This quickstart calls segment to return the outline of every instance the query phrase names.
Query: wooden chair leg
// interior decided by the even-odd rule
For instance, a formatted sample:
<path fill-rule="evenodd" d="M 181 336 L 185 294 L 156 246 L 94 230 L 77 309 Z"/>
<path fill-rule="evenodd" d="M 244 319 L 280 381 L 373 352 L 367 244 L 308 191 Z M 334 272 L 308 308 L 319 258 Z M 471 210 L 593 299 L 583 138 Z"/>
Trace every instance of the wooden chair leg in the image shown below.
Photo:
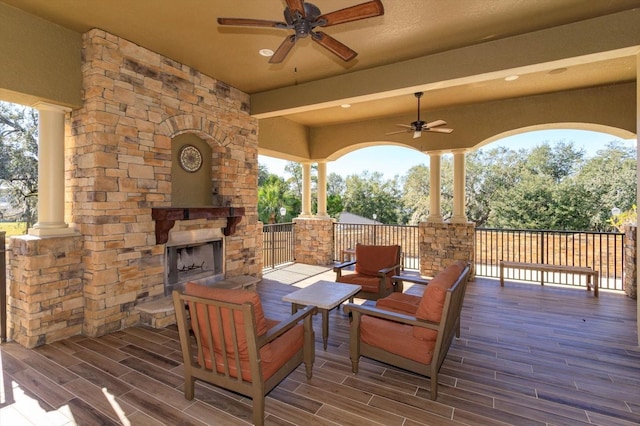
<path fill-rule="evenodd" d="M 430 391 L 430 396 L 431 400 L 436 400 L 437 398 L 438 384 L 437 377 L 437 373 L 430 378 L 431 382 Z"/>
<path fill-rule="evenodd" d="M 265 408 L 265 395 L 256 395 L 253 400 L 253 421 L 254 425 L 259 426 L 264 426 Z"/>
<path fill-rule="evenodd" d="M 358 312 L 354 312 L 350 326 L 350 357 L 352 365 L 352 371 L 354 374 L 358 372 L 359 361 L 360 355 L 360 320 L 361 316 Z"/>
<path fill-rule="evenodd" d="M 312 376 L 312 372 L 315 359 L 315 353 L 314 332 L 312 322 L 312 316 L 310 315 L 304 319 L 303 325 L 304 329 L 303 352 L 303 360 L 305 365 L 306 373 L 306 377 L 311 380 Z"/>
<path fill-rule="evenodd" d="M 352 371 L 354 374 L 358 373 L 359 365 L 359 356 L 357 357 L 351 358 L 352 367 Z"/>
<path fill-rule="evenodd" d="M 185 376 L 184 392 L 186 400 L 191 400 L 194 398 L 195 386 L 195 378 L 191 376 Z"/>

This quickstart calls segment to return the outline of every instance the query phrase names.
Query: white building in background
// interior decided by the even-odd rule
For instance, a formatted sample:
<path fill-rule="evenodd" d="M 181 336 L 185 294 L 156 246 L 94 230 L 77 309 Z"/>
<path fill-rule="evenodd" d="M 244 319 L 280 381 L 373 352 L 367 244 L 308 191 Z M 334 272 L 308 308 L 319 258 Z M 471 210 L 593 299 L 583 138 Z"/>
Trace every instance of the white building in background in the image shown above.
<path fill-rule="evenodd" d="M 345 211 L 346 212 L 341 212 L 338 218 L 338 223 L 345 224 L 357 224 L 378 225 L 382 225 L 382 223 L 376 220 L 364 217 Z"/>

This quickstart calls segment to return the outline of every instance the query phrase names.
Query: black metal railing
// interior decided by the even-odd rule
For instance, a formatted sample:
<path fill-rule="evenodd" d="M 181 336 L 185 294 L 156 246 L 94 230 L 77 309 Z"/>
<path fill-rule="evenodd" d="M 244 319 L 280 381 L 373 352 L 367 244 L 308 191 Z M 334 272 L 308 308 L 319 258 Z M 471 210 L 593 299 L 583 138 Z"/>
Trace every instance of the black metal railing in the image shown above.
<path fill-rule="evenodd" d="M 499 260 L 569 266 L 591 267 L 598 272 L 600 288 L 606 289 L 623 290 L 624 246 L 624 233 L 614 233 L 561 231 L 536 230 L 480 229 L 475 231 L 475 270 L 477 276 L 499 277 Z M 544 282 L 571 285 L 583 285 L 585 277 L 564 273 L 545 273 Z M 540 271 L 506 270 L 505 278 L 526 281 L 540 281 Z"/>
<path fill-rule="evenodd" d="M 294 223 L 281 223 L 279 224 L 269 224 L 263 225 L 263 260 L 264 258 L 263 268 L 274 268 L 280 265 L 296 261 L 294 260 Z"/>
<path fill-rule="evenodd" d="M 600 289 L 624 290 L 624 234 L 618 233 L 499 229 L 477 228 L 475 232 L 475 274 L 479 276 L 499 278 L 499 260 L 545 264 L 590 267 L 598 271 Z M 333 260 L 339 262 L 349 259 L 357 243 L 368 244 L 398 244 L 402 246 L 403 256 L 403 268 L 418 271 L 420 267 L 419 238 L 418 226 L 350 224 L 334 223 L 334 247 Z M 294 228 L 292 223 L 264 225 L 263 234 L 264 268 L 273 267 L 294 261 Z M 585 277 L 566 273 L 545 273 L 545 283 L 584 286 Z M 517 280 L 539 282 L 541 272 L 507 269 L 505 278 Z"/>
<path fill-rule="evenodd" d="M 337 223 L 334 226 L 334 261 L 343 261 L 352 251 L 358 243 L 370 245 L 384 245 L 399 244 L 402 248 L 402 262 L 404 269 L 409 269 L 418 270 L 420 263 L 418 231 L 418 226 L 382 225 L 345 224 Z"/>

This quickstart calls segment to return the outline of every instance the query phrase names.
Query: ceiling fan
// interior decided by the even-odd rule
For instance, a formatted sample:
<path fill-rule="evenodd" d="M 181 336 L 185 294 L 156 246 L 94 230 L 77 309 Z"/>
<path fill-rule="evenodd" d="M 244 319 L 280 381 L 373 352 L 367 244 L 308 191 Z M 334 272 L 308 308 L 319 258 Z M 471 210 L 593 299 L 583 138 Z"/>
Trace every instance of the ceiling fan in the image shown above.
<path fill-rule="evenodd" d="M 453 132 L 453 129 L 440 127 L 448 124 L 443 120 L 436 120 L 428 123 L 420 119 L 420 99 L 423 95 L 423 92 L 417 92 L 413 95 L 418 99 L 417 120 L 409 124 L 411 125 L 399 124 L 396 125 L 408 129 L 385 134 L 390 135 L 408 132 L 413 132 L 413 138 L 417 138 L 421 136 L 422 132 L 431 132 L 446 133 L 448 134 Z"/>
<path fill-rule="evenodd" d="M 238 18 L 217 18 L 218 25 L 271 27 L 285 29 L 293 29 L 295 33 L 285 38 L 268 63 L 281 63 L 290 51 L 298 39 L 305 38 L 310 35 L 313 40 L 345 61 L 351 60 L 357 56 L 356 52 L 334 38 L 321 31 L 313 31 L 317 27 L 325 27 L 383 15 L 384 9 L 381 0 L 374 0 L 325 14 L 321 13 L 318 7 L 303 0 L 286 0 L 287 6 L 284 11 L 284 18 L 286 22 L 282 22 L 266 20 Z"/>

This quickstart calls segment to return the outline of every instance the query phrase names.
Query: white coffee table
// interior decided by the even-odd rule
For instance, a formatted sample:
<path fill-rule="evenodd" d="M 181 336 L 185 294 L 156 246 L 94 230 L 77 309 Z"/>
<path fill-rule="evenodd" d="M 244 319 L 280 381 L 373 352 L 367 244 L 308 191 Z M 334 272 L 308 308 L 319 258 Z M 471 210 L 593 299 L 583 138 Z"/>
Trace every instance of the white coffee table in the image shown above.
<path fill-rule="evenodd" d="M 320 281 L 286 295 L 281 300 L 292 303 L 292 313 L 296 313 L 299 307 L 311 305 L 316 306 L 322 315 L 322 324 L 323 346 L 326 351 L 328 336 L 328 312 L 348 299 L 353 303 L 353 297 L 362 287 L 358 285 L 346 284 L 329 281 Z"/>

